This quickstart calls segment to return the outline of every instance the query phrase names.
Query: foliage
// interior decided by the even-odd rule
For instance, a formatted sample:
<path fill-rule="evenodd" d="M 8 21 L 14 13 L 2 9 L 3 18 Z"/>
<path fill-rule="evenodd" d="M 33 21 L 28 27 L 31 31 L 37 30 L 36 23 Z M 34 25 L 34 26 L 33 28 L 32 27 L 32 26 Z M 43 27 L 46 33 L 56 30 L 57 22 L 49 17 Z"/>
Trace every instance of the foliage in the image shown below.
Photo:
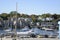
<path fill-rule="evenodd" d="M 7 20 L 8 18 L 7 19 L 8 15 L 7 13 L 2 13 L 1 15 L 0 13 L 0 17 L 4 20 Z"/>
<path fill-rule="evenodd" d="M 2 13 L 0 14 L 0 18 L 3 18 L 1 19 L 6 20 L 10 17 L 19 17 L 28 18 L 32 18 L 33 22 L 38 22 L 39 21 L 39 22 L 43 20 L 38 20 L 36 19 L 39 17 L 43 18 L 50 17 L 55 19 L 51 21 L 55 21 L 60 18 L 60 14 L 53 14 L 53 15 L 49 13 L 44 14 L 40 15 L 34 15 L 36 14 L 29 15 L 22 13 L 24 14 L 19 13 L 15 11 L 11 11 L 10 13 Z"/>

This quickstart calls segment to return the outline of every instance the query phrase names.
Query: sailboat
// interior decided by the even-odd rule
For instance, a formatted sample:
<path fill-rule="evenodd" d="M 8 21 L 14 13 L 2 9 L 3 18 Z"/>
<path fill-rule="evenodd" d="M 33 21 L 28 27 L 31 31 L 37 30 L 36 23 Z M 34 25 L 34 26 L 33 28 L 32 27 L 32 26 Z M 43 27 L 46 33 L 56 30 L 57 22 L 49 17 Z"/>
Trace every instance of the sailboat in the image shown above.
<path fill-rule="evenodd" d="M 16 31 L 17 32 L 17 36 L 23 37 L 27 37 L 30 36 L 30 35 L 32 31 L 32 30 L 27 27 L 25 27 L 21 29 Z"/>

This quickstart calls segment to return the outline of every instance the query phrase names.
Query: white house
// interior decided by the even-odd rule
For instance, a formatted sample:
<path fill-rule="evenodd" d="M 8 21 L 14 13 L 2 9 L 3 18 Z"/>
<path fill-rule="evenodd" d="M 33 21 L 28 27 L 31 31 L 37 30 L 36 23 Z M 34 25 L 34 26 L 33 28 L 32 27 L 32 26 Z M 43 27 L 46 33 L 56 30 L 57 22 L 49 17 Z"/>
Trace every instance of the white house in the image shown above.
<path fill-rule="evenodd" d="M 44 18 L 40 17 L 38 17 L 38 20 L 46 21 L 50 21 L 54 19 L 55 18 L 48 17 Z"/>

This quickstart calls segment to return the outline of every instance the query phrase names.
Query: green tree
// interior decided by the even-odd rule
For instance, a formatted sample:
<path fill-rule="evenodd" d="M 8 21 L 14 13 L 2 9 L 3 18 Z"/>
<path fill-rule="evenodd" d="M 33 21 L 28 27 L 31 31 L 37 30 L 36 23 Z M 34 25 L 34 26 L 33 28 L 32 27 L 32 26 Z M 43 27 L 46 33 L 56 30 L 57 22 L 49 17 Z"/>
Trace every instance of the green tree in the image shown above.
<path fill-rule="evenodd" d="M 51 14 L 49 13 L 45 14 L 42 14 L 41 16 L 42 18 L 51 17 Z"/>
<path fill-rule="evenodd" d="M 2 18 L 4 19 L 2 20 L 7 20 L 8 18 L 7 19 L 8 15 L 7 13 L 2 13 L 0 16 Z"/>
<path fill-rule="evenodd" d="M 10 17 L 16 16 L 17 12 L 15 11 L 11 11 L 9 15 L 12 16 Z"/>
<path fill-rule="evenodd" d="M 9 15 L 11 17 L 20 17 L 21 16 L 20 13 L 19 13 L 15 11 L 11 11 Z"/>
<path fill-rule="evenodd" d="M 37 17 L 39 16 L 32 14 L 30 17 L 32 18 L 33 22 L 37 22 Z"/>
<path fill-rule="evenodd" d="M 30 16 L 26 14 L 21 14 L 21 17 L 26 18 L 28 18 Z"/>
<path fill-rule="evenodd" d="M 57 14 L 53 14 L 52 16 L 54 19 L 58 19 L 58 18 Z"/>

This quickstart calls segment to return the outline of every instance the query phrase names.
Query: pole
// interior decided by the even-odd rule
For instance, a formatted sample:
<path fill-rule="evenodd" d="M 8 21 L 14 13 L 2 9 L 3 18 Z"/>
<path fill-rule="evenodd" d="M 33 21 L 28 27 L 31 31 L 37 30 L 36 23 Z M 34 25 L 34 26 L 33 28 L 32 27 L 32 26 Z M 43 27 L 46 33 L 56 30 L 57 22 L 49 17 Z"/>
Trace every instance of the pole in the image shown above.
<path fill-rule="evenodd" d="M 18 40 L 16 39 L 17 37 L 17 31 L 16 33 L 17 25 L 17 1 L 16 3 L 16 18 L 15 16 L 16 20 L 14 21 L 15 27 L 15 31 L 14 29 L 15 33 L 15 38 L 14 36 L 15 39 L 13 40 Z"/>
<path fill-rule="evenodd" d="M 16 5 L 16 22 L 15 29 L 15 33 L 16 33 L 17 21 L 17 2 Z"/>

